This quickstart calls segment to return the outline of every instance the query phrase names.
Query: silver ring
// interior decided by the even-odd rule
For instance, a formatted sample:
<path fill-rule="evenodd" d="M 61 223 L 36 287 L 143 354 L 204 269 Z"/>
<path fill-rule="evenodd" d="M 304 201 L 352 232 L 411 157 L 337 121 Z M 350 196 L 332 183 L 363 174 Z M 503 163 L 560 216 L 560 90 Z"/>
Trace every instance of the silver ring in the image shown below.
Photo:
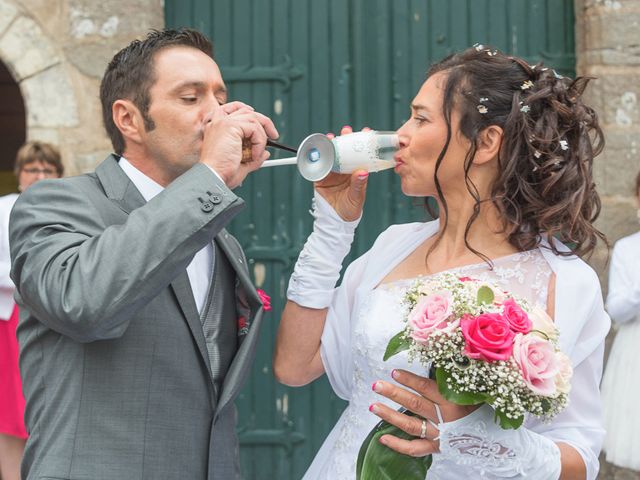
<path fill-rule="evenodd" d="M 421 428 L 420 437 L 421 439 L 425 439 L 426 438 L 427 430 L 427 422 L 424 418 L 422 421 Z"/>

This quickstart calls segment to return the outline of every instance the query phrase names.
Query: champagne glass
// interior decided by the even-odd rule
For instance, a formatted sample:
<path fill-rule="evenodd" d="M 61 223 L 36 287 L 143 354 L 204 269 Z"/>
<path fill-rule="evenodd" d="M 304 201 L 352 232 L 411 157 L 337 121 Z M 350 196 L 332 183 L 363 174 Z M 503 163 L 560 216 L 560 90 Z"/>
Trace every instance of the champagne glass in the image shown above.
<path fill-rule="evenodd" d="M 331 172 L 346 174 L 362 169 L 372 173 L 395 167 L 394 156 L 399 147 L 397 133 L 388 131 L 365 131 L 336 137 L 332 140 L 320 133 L 314 133 L 305 138 L 298 148 L 296 157 L 265 161 L 261 168 L 295 164 L 303 177 L 310 181 L 318 181 L 323 179 Z"/>

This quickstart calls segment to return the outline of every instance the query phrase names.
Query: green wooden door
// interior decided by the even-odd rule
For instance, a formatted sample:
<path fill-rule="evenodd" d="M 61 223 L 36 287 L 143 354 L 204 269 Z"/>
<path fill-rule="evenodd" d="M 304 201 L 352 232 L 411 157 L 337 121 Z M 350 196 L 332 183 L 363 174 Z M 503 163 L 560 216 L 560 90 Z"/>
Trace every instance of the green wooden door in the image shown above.
<path fill-rule="evenodd" d="M 523 56 L 534 62 L 542 58 L 569 75 L 574 68 L 573 0 L 165 0 L 167 27 L 189 26 L 201 30 L 214 40 L 215 54 L 232 97 L 249 103 L 275 120 L 283 142 L 297 145 L 309 132 L 337 132 L 345 123 L 357 129 L 366 126 L 383 130 L 396 129 L 409 115 L 408 105 L 423 81 L 429 62 L 478 42 Z M 296 258 L 311 228 L 310 208 L 311 186 L 297 175 L 294 166 L 258 171 L 238 190 L 249 206 L 230 227 L 245 248 L 256 284 L 272 295 L 274 311 L 267 315 L 251 379 L 238 400 L 242 466 L 245 479 L 299 479 L 346 404 L 334 396 L 325 378 L 305 388 L 288 388 L 278 384 L 272 376 L 271 361 L 279 314 L 284 305 L 287 282 Z M 384 172 L 371 177 L 365 214 L 351 255 L 362 254 L 388 224 L 424 219 L 420 203 L 402 196 L 394 172 Z"/>

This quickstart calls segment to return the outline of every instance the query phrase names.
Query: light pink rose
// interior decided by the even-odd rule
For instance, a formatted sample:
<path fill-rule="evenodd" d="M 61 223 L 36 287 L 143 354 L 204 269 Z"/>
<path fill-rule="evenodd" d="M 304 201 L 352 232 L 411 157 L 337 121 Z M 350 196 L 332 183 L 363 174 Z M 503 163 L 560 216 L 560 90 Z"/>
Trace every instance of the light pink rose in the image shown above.
<path fill-rule="evenodd" d="M 514 334 L 511 330 L 508 322 L 503 316 L 497 313 L 485 313 L 475 317 L 466 314 L 461 320 L 461 328 L 465 341 L 464 354 L 471 358 L 483 360 L 489 362 L 509 359 L 512 354 Z"/>
<path fill-rule="evenodd" d="M 529 316 L 532 321 L 532 328 L 534 333 L 544 338 L 548 338 L 554 340 L 558 338 L 558 331 L 553 321 L 548 314 L 544 310 L 537 306 L 530 311 Z"/>
<path fill-rule="evenodd" d="M 513 355 L 514 359 L 520 368 L 525 382 L 530 389 L 536 394 L 544 396 L 555 396 L 557 391 L 556 386 L 556 377 L 559 373 L 559 364 L 554 347 L 550 342 L 534 335 L 529 335 L 517 334 L 514 341 L 513 350 Z"/>
<path fill-rule="evenodd" d="M 572 366 L 571 361 L 568 356 L 561 352 L 556 352 L 557 359 L 558 361 L 559 373 L 556 377 L 555 383 L 557 390 L 561 393 L 568 394 L 571 389 L 571 379 L 573 374 L 573 370 Z"/>
<path fill-rule="evenodd" d="M 514 299 L 510 298 L 502 302 L 503 309 L 502 313 L 509 323 L 512 331 L 525 334 L 530 332 L 532 327 L 532 322 L 526 312 L 516 303 Z"/>
<path fill-rule="evenodd" d="M 422 297 L 420 299 L 409 315 L 408 321 L 412 330 L 411 337 L 418 342 L 424 344 L 434 329 L 443 328 L 452 312 L 452 297 L 450 292 L 445 291 Z"/>

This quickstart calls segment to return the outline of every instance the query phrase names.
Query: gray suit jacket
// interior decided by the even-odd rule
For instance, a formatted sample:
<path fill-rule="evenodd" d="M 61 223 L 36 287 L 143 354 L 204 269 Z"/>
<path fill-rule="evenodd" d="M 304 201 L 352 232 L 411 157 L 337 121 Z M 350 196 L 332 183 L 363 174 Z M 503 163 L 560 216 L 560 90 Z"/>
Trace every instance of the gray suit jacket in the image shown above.
<path fill-rule="evenodd" d="M 92 174 L 57 180 L 43 180 L 21 195 L 11 215 L 10 237 L 13 279 L 17 288 L 16 299 L 21 311 L 18 335 L 21 348 L 20 364 L 27 404 L 25 416 L 30 435 L 23 460 L 23 479 L 175 479 L 229 479 L 239 476 L 234 401 L 253 360 L 263 307 L 250 279 L 241 248 L 223 228 L 244 204 L 205 166 L 198 163 L 147 204 L 111 155 Z M 227 373 L 219 397 L 215 397 L 203 331 L 185 269 L 195 254 L 215 237 L 236 272 L 237 285 L 232 285 L 249 311 L 249 332 L 239 340 L 240 347 Z"/>

